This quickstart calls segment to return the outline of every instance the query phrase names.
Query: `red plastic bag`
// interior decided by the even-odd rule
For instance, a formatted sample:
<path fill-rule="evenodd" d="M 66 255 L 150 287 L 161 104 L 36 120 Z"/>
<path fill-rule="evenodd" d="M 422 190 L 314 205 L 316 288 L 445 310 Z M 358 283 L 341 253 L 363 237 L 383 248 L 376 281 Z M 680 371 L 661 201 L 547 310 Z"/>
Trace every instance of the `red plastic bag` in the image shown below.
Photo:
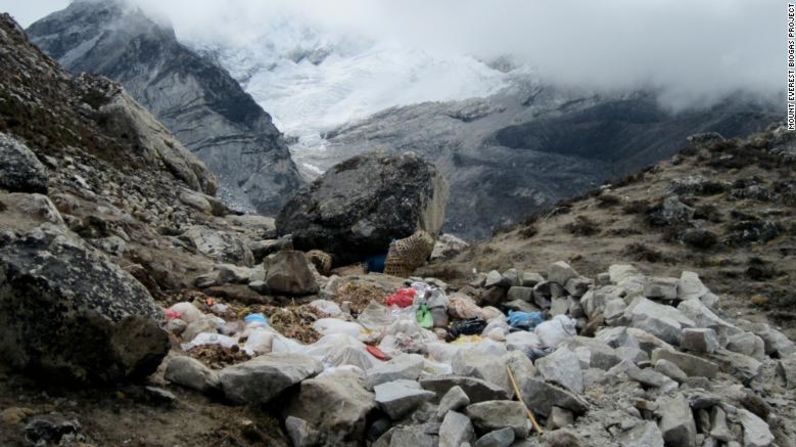
<path fill-rule="evenodd" d="M 416 292 L 413 288 L 405 288 L 397 290 L 397 292 L 387 298 L 385 302 L 387 306 L 392 306 L 394 305 L 403 308 L 411 306 L 414 300 Z"/>
<path fill-rule="evenodd" d="M 380 360 L 387 360 L 387 358 L 386 354 L 377 347 L 372 345 L 366 345 L 366 350 L 372 355 L 376 358 Z"/>

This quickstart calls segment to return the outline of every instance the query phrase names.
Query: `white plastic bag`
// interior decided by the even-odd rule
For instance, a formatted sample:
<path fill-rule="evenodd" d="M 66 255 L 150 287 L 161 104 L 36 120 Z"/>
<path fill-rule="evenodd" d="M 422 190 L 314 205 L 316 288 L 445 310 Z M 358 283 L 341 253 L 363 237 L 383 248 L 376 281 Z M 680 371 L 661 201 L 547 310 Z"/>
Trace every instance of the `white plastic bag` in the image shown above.
<path fill-rule="evenodd" d="M 181 348 L 187 351 L 196 346 L 209 345 L 218 345 L 227 348 L 237 345 L 238 341 L 237 337 L 231 337 L 216 333 L 207 332 L 203 332 L 196 335 L 190 342 L 181 344 Z"/>
<path fill-rule="evenodd" d="M 348 322 L 333 318 L 323 318 L 315 321 L 313 324 L 313 329 L 314 329 L 323 335 L 336 334 L 347 334 L 353 337 L 358 337 L 365 332 L 364 328 L 359 324 L 354 322 Z"/>
<path fill-rule="evenodd" d="M 189 324 L 200 319 L 204 317 L 204 314 L 195 306 L 189 302 L 177 302 L 168 309 L 179 314 L 180 316 L 179 318 Z"/>
<path fill-rule="evenodd" d="M 558 315 L 553 318 L 537 325 L 534 331 L 541 341 L 543 346 L 556 348 L 560 343 L 569 338 L 577 336 L 576 327 L 576 321 L 564 315 Z"/>
<path fill-rule="evenodd" d="M 395 319 L 392 313 L 387 307 L 377 303 L 375 301 L 371 301 L 360 314 L 357 318 L 357 321 L 365 328 L 372 331 L 381 331 Z"/>
<path fill-rule="evenodd" d="M 334 302 L 329 300 L 318 299 L 309 303 L 310 306 L 325 314 L 329 315 L 331 317 L 337 317 L 341 316 L 343 312 L 338 304 Z"/>
<path fill-rule="evenodd" d="M 244 352 L 252 357 L 272 352 L 273 343 L 275 336 L 274 332 L 263 328 L 255 328 L 248 332 L 248 337 L 243 347 Z"/>

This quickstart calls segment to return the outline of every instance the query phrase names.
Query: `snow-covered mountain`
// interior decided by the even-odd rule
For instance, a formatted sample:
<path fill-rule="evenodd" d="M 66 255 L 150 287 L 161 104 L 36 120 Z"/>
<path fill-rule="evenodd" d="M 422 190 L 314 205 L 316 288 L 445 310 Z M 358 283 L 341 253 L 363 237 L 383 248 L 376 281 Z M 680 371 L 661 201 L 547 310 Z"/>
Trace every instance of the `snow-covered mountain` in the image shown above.
<path fill-rule="evenodd" d="M 213 58 L 228 71 L 258 103 L 274 117 L 275 124 L 289 137 L 293 138 L 292 152 L 301 169 L 309 176 L 319 175 L 320 171 L 306 155 L 325 149 L 325 133 L 335 128 L 365 118 L 386 109 L 432 101 L 451 101 L 493 95 L 521 77 L 528 77 L 528 72 L 511 66 L 504 60 L 486 62 L 467 54 L 446 54 L 428 49 L 410 47 L 397 41 L 375 40 L 362 36 L 346 35 L 302 24 L 299 17 L 283 18 L 265 24 L 260 35 L 245 41 L 217 41 L 202 35 L 186 43 L 198 51 Z"/>

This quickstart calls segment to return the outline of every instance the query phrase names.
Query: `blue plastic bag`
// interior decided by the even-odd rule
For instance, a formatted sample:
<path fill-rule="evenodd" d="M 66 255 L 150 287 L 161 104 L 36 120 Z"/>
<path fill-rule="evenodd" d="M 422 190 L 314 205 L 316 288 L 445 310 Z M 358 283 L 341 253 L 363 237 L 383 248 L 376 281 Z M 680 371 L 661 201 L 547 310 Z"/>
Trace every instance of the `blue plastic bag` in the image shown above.
<path fill-rule="evenodd" d="M 533 329 L 544 321 L 544 314 L 540 312 L 509 311 L 507 319 L 508 322 L 511 327 L 517 329 L 529 330 Z"/>
<path fill-rule="evenodd" d="M 252 313 L 244 317 L 244 321 L 248 327 L 248 325 L 255 325 L 264 327 L 268 325 L 268 321 L 266 316 L 261 313 Z"/>

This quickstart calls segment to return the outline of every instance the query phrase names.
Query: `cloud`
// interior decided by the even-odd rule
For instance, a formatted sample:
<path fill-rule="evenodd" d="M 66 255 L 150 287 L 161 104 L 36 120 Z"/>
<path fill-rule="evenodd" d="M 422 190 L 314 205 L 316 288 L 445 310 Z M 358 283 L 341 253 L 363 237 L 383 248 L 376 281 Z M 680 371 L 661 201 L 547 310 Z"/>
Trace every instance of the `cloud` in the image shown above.
<path fill-rule="evenodd" d="M 744 90 L 759 96 L 772 97 L 783 94 L 786 4 L 777 0 L 606 0 L 600 1 L 558 0 L 241 0 L 132 0 L 147 10 L 171 21 L 180 36 L 191 40 L 224 41 L 239 44 L 268 37 L 262 31 L 278 20 L 297 20 L 310 27 L 335 35 L 359 35 L 375 40 L 391 40 L 432 52 L 453 52 L 486 58 L 509 55 L 536 68 L 542 77 L 551 82 L 607 90 L 647 87 L 661 90 L 665 102 L 673 107 L 707 105 L 725 95 Z M 20 4 L 56 4 L 51 0 L 13 1 Z"/>

